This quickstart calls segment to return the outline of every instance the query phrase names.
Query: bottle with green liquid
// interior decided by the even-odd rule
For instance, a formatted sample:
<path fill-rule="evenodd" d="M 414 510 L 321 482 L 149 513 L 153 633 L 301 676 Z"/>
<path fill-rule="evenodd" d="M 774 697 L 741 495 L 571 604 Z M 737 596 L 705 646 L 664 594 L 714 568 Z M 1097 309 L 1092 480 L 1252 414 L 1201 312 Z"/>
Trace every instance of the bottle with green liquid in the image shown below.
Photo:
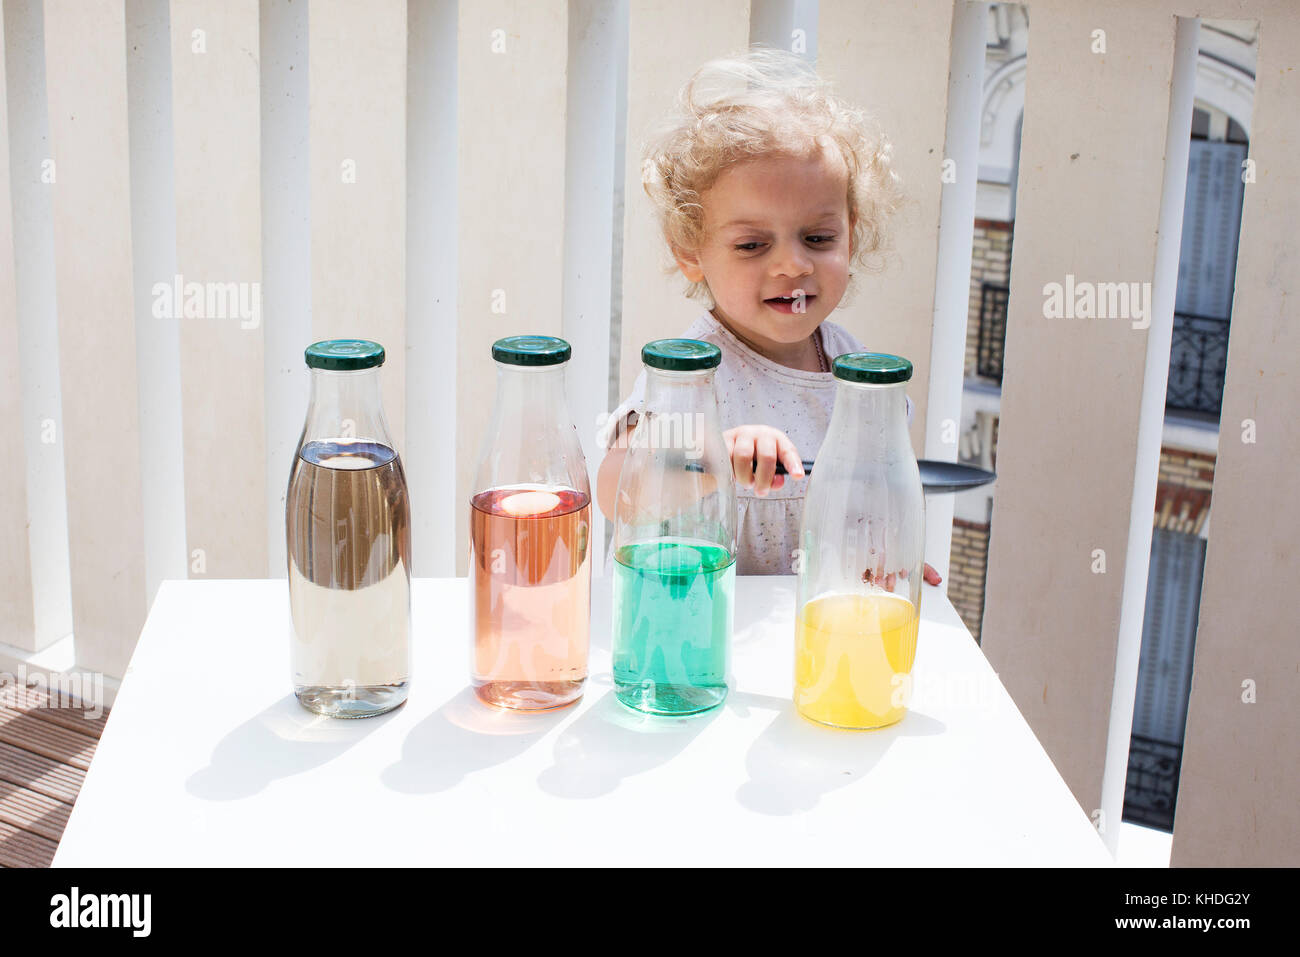
<path fill-rule="evenodd" d="M 737 505 L 731 465 L 722 433 L 713 380 L 722 355 L 715 345 L 695 340 L 671 339 L 649 342 L 641 351 L 646 374 L 645 411 L 634 428 L 619 480 L 614 534 L 613 669 L 616 697 L 639 712 L 663 715 L 688 715 L 716 708 L 725 698 L 732 626 L 737 527 Z"/>

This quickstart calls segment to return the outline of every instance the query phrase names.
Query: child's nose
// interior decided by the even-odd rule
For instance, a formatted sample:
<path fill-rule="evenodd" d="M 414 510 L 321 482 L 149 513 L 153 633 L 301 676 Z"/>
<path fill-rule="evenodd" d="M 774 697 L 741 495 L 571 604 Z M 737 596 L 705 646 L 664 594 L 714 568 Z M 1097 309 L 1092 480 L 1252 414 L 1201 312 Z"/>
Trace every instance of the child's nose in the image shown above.
<path fill-rule="evenodd" d="M 811 257 L 797 244 L 783 244 L 777 246 L 775 255 L 772 260 L 772 276 L 777 277 L 800 277 L 810 274 L 813 270 L 813 263 Z"/>

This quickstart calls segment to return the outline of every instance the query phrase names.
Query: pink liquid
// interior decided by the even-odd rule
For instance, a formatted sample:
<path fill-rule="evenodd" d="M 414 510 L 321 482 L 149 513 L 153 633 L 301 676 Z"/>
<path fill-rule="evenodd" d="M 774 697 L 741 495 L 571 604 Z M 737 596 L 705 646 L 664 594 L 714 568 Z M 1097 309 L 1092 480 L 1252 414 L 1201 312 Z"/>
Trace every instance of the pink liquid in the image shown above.
<path fill-rule="evenodd" d="M 518 710 L 549 710 L 569 705 L 581 697 L 587 674 L 590 609 L 590 496 L 574 490 L 515 487 L 485 491 L 472 498 L 470 529 L 471 626 L 474 637 L 471 680 L 480 699 L 491 705 Z"/>

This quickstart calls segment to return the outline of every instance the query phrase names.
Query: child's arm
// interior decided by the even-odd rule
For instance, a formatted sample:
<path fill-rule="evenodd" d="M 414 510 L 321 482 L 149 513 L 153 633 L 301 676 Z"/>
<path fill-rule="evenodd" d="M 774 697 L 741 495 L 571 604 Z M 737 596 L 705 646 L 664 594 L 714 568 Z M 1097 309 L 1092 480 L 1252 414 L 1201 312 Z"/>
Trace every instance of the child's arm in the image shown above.
<path fill-rule="evenodd" d="M 596 498 L 599 509 L 609 521 L 614 521 L 617 489 L 622 466 L 628 450 L 628 441 L 612 442 L 598 468 L 596 480 Z M 627 429 L 627 435 L 630 439 L 631 432 L 635 429 L 634 425 Z"/>

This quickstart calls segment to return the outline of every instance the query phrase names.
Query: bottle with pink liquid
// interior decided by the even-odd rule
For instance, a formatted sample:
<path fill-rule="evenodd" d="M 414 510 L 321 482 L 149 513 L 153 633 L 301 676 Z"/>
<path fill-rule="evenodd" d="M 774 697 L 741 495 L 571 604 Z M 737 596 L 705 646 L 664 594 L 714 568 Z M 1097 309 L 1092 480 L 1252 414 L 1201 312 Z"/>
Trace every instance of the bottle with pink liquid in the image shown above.
<path fill-rule="evenodd" d="M 472 634 L 471 677 L 478 698 L 491 705 L 512 710 L 545 711 L 567 706 L 581 698 L 587 675 L 590 614 L 590 545 L 591 495 L 585 459 L 565 398 L 564 377 L 572 347 L 561 338 L 530 335 L 499 339 L 491 348 L 497 371 L 497 394 L 492 419 L 479 456 L 470 511 L 470 617 Z"/>

